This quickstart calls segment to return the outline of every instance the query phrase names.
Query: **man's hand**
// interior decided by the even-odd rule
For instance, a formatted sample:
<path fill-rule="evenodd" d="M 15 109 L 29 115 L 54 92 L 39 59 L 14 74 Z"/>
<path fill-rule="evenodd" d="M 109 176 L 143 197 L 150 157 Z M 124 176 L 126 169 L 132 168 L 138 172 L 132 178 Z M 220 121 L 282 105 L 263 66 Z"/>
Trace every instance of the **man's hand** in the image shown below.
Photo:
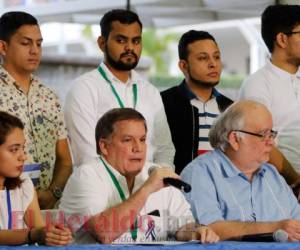
<path fill-rule="evenodd" d="M 213 243 L 218 242 L 220 238 L 219 237 L 212 229 L 206 226 L 201 226 L 197 228 L 197 232 L 199 235 L 199 239 L 201 242 L 202 243 Z"/>
<path fill-rule="evenodd" d="M 282 229 L 287 232 L 289 237 L 289 241 L 293 241 L 296 242 L 300 241 L 300 220 L 295 220 L 290 219 L 286 220 L 283 220 L 279 222 L 280 224 L 280 229 Z"/>
<path fill-rule="evenodd" d="M 50 209 L 54 208 L 55 205 L 57 201 L 57 199 L 55 198 L 50 190 L 37 190 L 38 199 L 39 203 L 41 209 Z"/>
<path fill-rule="evenodd" d="M 167 167 L 162 167 L 156 169 L 152 172 L 147 180 L 144 185 L 149 191 L 149 193 L 152 193 L 157 191 L 164 187 L 165 187 L 163 180 L 164 178 L 168 177 L 178 179 L 180 179 L 180 175 L 179 177 L 171 168 Z"/>

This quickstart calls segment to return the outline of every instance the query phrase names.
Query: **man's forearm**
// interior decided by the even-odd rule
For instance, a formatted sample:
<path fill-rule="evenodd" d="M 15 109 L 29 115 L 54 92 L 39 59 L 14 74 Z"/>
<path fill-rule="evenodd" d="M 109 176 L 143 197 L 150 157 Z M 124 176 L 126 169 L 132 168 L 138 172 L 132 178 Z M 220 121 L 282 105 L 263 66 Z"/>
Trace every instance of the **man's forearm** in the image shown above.
<path fill-rule="evenodd" d="M 208 225 L 211 229 L 212 229 L 219 235 L 221 240 L 226 240 L 232 238 L 238 238 L 244 235 L 251 234 L 255 234 L 273 232 L 279 229 L 280 229 L 280 222 L 248 222 L 226 221 L 219 221 Z"/>
<path fill-rule="evenodd" d="M 137 215 L 144 205 L 150 193 L 147 189 L 143 186 L 128 199 L 120 204 L 104 211 L 92 217 L 88 222 L 88 226 L 92 233 L 96 237 L 99 242 L 104 243 L 110 243 L 116 239 L 120 236 L 125 232 L 127 232 L 130 227 L 133 223 Z"/>
<path fill-rule="evenodd" d="M 277 169 L 285 179 L 288 184 L 290 185 L 300 181 L 300 176 L 295 170 L 289 162 L 281 152 L 275 147 L 273 147 L 271 152 L 270 154 L 270 158 L 269 163 L 270 163 L 276 167 Z"/>
<path fill-rule="evenodd" d="M 63 139 L 65 140 L 60 140 L 57 142 L 56 151 L 56 160 L 54 168 L 52 180 L 49 189 L 57 187 L 63 189 L 68 179 L 72 172 L 72 162 L 68 145 L 67 139 Z"/>
<path fill-rule="evenodd" d="M 184 241 L 199 240 L 200 235 L 199 234 L 197 228 L 201 226 L 200 225 L 195 223 L 191 223 L 187 224 L 178 229 L 178 230 L 175 235 L 176 239 L 176 240 L 180 241 Z"/>
<path fill-rule="evenodd" d="M 62 188 L 63 190 L 68 179 L 72 172 L 72 166 L 71 162 L 63 162 L 57 161 L 55 165 L 52 180 L 49 189 L 56 187 Z"/>

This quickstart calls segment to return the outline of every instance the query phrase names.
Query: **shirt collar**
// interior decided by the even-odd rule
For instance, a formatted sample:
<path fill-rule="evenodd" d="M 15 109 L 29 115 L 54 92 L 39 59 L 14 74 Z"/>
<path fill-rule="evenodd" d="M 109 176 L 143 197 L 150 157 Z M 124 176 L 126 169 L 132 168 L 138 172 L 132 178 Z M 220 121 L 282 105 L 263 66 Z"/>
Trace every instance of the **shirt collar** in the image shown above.
<path fill-rule="evenodd" d="M 105 64 L 104 62 L 101 62 L 100 66 L 104 71 L 105 72 L 108 79 L 113 83 L 120 83 L 124 84 L 124 83 L 120 81 L 117 77 L 116 78 Z M 138 74 L 133 70 L 131 70 L 131 75 L 126 84 L 131 85 L 138 82 L 139 80 Z"/>
<path fill-rule="evenodd" d="M 224 176 L 225 177 L 227 178 L 231 178 L 237 176 L 241 176 L 245 177 L 245 174 L 240 171 L 232 162 L 221 150 L 217 149 L 216 150 L 212 152 L 214 152 L 219 160 L 220 160 L 221 165 L 220 169 Z M 259 169 L 255 175 L 258 175 L 262 177 L 264 176 L 266 169 L 266 168 L 265 164 L 262 164 L 262 165 Z"/>
<path fill-rule="evenodd" d="M 124 188 L 125 187 L 127 191 L 128 189 L 127 182 L 125 177 L 107 162 L 104 157 L 101 157 L 103 161 L 104 161 L 106 165 L 114 175 L 118 181 L 122 188 Z M 145 165 L 143 169 L 135 178 L 133 190 L 132 192 L 134 192 L 139 188 L 140 188 L 145 181 L 146 179 L 148 164 L 146 169 Z M 102 163 L 101 165 L 103 165 Z M 100 159 L 99 160 L 100 162 Z"/>
<path fill-rule="evenodd" d="M 183 91 L 183 92 L 188 99 L 191 100 L 195 99 L 199 99 L 190 89 L 187 84 L 185 80 L 183 80 L 183 81 L 180 85 L 180 86 Z M 212 94 L 210 98 L 211 99 L 220 95 L 220 94 L 214 87 L 212 90 Z"/>
<path fill-rule="evenodd" d="M 23 92 L 21 88 L 19 86 L 14 78 L 10 75 L 8 71 L 7 72 L 1 64 L 0 67 L 0 79 L 2 79 L 5 83 L 9 85 L 13 85 L 19 90 Z M 31 86 L 36 85 L 34 84 L 39 84 L 39 79 L 33 75 L 31 74 L 30 78 L 30 82 Z"/>
<path fill-rule="evenodd" d="M 289 79 L 294 78 L 296 78 L 294 77 L 300 78 L 300 68 L 298 68 L 297 72 L 295 74 L 291 74 L 288 72 L 278 67 L 272 63 L 270 59 L 268 61 L 267 59 L 266 67 L 270 70 L 271 70 L 278 76 L 283 79 L 291 80 Z"/>

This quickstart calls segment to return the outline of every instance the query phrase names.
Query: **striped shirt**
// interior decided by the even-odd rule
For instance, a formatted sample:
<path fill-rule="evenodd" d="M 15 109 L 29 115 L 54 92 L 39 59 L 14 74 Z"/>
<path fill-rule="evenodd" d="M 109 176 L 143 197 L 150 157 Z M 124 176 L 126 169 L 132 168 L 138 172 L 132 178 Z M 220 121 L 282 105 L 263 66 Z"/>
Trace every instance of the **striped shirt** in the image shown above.
<path fill-rule="evenodd" d="M 220 113 L 217 102 L 215 96 L 212 96 L 208 101 L 204 102 L 202 102 L 200 98 L 195 98 L 191 99 L 191 105 L 197 108 L 198 110 L 199 127 L 198 150 L 198 155 L 200 155 L 212 150 L 208 137 L 209 131 L 215 119 Z"/>

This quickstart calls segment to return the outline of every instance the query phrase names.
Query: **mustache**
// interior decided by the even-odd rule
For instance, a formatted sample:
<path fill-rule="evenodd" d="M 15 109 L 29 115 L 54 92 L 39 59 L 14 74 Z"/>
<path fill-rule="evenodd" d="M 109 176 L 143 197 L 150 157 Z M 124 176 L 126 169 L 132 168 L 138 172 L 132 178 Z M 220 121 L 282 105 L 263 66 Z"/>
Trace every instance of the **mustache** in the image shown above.
<path fill-rule="evenodd" d="M 126 56 L 134 56 L 135 58 L 136 59 L 137 59 L 137 55 L 133 52 L 125 52 L 121 54 L 120 57 L 120 58 Z"/>

